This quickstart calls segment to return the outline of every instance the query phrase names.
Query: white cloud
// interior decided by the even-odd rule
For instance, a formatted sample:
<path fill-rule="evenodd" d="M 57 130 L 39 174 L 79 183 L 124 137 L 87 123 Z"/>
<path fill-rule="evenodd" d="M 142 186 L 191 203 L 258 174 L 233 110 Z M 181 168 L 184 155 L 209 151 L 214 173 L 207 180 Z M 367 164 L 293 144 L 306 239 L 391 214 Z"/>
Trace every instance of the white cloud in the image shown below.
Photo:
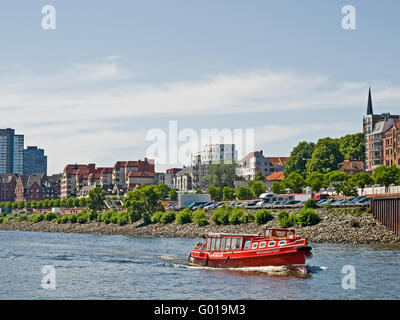
<path fill-rule="evenodd" d="M 120 65 L 120 56 L 110 56 L 95 62 L 74 64 L 69 68 L 52 75 L 41 75 L 35 74 L 19 66 L 14 74 L 4 73 L 0 78 L 0 127 L 14 127 L 28 138 L 46 149 L 54 171 L 59 171 L 68 162 L 82 161 L 92 162 L 99 158 L 117 158 L 108 151 L 113 148 L 136 147 L 145 145 L 145 132 L 134 127 L 116 130 L 119 119 L 133 119 L 148 118 L 148 125 L 152 127 L 151 119 L 156 116 L 176 119 L 180 117 L 202 115 L 245 114 L 259 112 L 275 112 L 340 108 L 358 108 L 366 104 L 366 96 L 367 84 L 356 82 L 335 82 L 325 76 L 315 75 L 305 75 L 292 72 L 261 71 L 238 74 L 219 74 L 192 81 L 170 82 L 158 85 L 142 84 L 135 81 L 135 76 Z M 308 132 L 324 132 L 324 125 L 279 125 L 258 128 L 256 144 L 297 137 Z M 399 101 L 400 97 L 398 86 L 378 85 L 374 88 L 374 99 L 381 103 Z M 346 125 L 338 124 L 339 129 L 346 129 Z"/>

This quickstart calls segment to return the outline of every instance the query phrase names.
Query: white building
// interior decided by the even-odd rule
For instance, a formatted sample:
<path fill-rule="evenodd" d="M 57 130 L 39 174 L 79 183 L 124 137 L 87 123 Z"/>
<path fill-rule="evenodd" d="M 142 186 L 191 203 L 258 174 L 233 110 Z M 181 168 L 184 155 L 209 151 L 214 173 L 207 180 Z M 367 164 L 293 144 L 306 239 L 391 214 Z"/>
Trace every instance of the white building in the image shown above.
<path fill-rule="evenodd" d="M 204 146 L 202 151 L 196 154 L 193 160 L 193 164 L 217 164 L 222 162 L 227 164 L 234 163 L 237 158 L 237 152 L 235 149 L 235 144 L 210 144 Z"/>
<path fill-rule="evenodd" d="M 275 172 L 279 172 L 284 171 L 288 157 L 265 157 L 262 151 L 255 151 L 250 153 L 246 157 L 239 161 L 239 166 L 236 171 L 238 176 L 242 176 L 247 180 L 253 180 L 257 172 L 260 171 L 264 176 L 268 176 Z"/>

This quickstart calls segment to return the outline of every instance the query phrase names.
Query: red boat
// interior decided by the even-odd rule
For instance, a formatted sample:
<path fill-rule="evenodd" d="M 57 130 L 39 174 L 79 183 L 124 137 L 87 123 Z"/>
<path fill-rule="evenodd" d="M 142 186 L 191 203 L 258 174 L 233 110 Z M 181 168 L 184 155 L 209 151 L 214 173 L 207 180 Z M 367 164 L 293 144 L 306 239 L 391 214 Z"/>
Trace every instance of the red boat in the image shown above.
<path fill-rule="evenodd" d="M 231 268 L 244 267 L 277 266 L 284 266 L 305 268 L 305 259 L 312 256 L 311 251 L 311 247 L 307 246 L 307 241 L 294 233 L 296 232 L 292 229 L 275 229 L 265 229 L 264 234 L 238 234 L 216 233 L 209 233 L 203 236 L 203 241 L 198 243 L 189 256 L 189 261 L 196 264 L 213 267 L 227 267 Z"/>

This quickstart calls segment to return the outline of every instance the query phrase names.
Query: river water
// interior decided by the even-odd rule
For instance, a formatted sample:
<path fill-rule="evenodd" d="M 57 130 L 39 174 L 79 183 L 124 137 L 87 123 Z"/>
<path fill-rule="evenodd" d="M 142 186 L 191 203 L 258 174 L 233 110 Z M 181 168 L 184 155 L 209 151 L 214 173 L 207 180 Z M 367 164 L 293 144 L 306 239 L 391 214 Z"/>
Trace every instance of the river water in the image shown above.
<path fill-rule="evenodd" d="M 307 261 L 308 275 L 302 275 L 282 267 L 267 267 L 254 270 L 231 270 L 197 267 L 187 263 L 187 256 L 198 239 L 163 238 L 135 238 L 124 236 L 5 231 L 0 231 L 0 299 L 185 299 L 374 299 L 400 299 L 400 246 L 387 247 L 360 245 L 310 244 L 313 248 L 313 258 Z M 47 271 L 42 273 L 43 266 Z M 43 278 L 47 279 L 42 286 Z"/>

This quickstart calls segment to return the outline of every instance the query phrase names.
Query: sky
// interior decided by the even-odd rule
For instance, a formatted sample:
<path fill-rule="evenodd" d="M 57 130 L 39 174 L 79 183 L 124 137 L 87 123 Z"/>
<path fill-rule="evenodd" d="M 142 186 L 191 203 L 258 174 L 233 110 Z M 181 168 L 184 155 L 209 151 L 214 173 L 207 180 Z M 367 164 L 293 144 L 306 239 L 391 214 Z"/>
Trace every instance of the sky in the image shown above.
<path fill-rule="evenodd" d="M 262 0 L 243 1 L 233 0 L 154 0 L 138 1 L 14 0 L 0 3 L 0 128 L 14 128 L 17 134 L 25 134 L 25 146 L 34 145 L 44 148 L 48 158 L 48 174 L 60 173 L 67 163 L 94 163 L 98 166 L 112 166 L 116 161 L 143 159 L 156 141 L 148 138 L 156 131 L 170 138 L 170 125 L 175 122 L 179 136 L 178 147 L 185 143 L 185 133 L 199 133 L 206 129 L 254 131 L 254 142 L 242 149 L 262 150 L 266 156 L 288 156 L 293 147 L 301 141 L 316 141 L 327 136 L 337 137 L 362 131 L 362 117 L 366 112 L 368 88 L 371 84 L 374 112 L 400 114 L 400 43 L 398 39 L 400 28 L 400 1 L 382 0 L 378 1 Z M 356 9 L 356 30 L 342 29 L 342 7 L 350 4 Z M 42 7 L 51 4 L 56 10 L 56 29 L 42 29 Z M 168 154 L 165 161 L 156 161 L 156 171 L 185 164 L 181 158 L 175 159 Z M 168 150 L 173 141 L 167 138 L 164 144 Z"/>

